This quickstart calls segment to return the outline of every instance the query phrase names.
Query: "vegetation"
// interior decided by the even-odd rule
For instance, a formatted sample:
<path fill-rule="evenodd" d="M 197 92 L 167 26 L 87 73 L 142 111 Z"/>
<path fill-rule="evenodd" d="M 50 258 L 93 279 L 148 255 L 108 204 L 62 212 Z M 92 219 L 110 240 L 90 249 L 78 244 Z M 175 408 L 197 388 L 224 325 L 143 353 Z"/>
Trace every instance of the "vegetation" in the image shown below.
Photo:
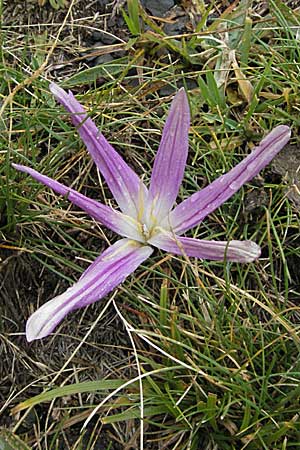
<path fill-rule="evenodd" d="M 240 0 L 226 8 L 222 2 L 195 1 L 197 22 L 191 31 L 171 36 L 163 31 L 162 22 L 152 17 L 135 0 L 129 1 L 124 13 L 127 30 L 126 40 L 94 50 L 100 55 L 121 53 L 120 57 L 88 67 L 77 44 L 70 49 L 70 29 L 78 37 L 77 21 L 72 22 L 72 12 L 81 7 L 80 1 L 64 2 L 56 14 L 65 18 L 58 24 L 51 20 L 43 27 L 2 24 L 1 36 L 0 207 L 0 273 L 3 316 L 1 323 L 1 414 L 0 447 L 10 449 L 98 449 L 100 444 L 106 449 L 257 449 L 290 450 L 300 448 L 299 394 L 300 366 L 299 290 L 300 236 L 299 227 L 300 181 L 297 170 L 300 165 L 299 137 L 300 74 L 299 67 L 299 12 L 282 0 L 270 0 L 268 10 L 260 2 Z M 150 170 L 173 92 L 183 84 L 188 94 L 192 116 L 189 159 L 179 199 L 185 198 L 234 166 L 277 124 L 291 125 L 293 151 L 283 150 L 278 158 L 261 175 L 248 184 L 189 235 L 203 239 L 252 239 L 263 247 L 261 259 L 249 264 L 203 261 L 167 255 L 158 251 L 110 296 L 90 307 L 70 315 L 53 336 L 29 345 L 24 338 L 25 319 L 40 305 L 70 285 L 96 256 L 117 238 L 58 195 L 11 167 L 12 162 L 25 164 L 109 205 L 112 199 L 66 114 L 58 107 L 47 87 L 52 79 L 72 89 L 107 138 L 139 174 L 146 172 L 145 183 L 150 180 Z"/>

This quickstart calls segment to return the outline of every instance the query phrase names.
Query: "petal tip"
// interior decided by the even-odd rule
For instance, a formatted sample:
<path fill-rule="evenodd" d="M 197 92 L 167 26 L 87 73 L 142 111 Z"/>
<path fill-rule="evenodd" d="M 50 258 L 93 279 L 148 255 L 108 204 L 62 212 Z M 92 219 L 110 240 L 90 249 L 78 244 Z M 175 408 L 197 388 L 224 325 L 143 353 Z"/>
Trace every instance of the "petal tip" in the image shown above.
<path fill-rule="evenodd" d="M 278 134 L 281 135 L 281 139 L 282 139 L 286 140 L 285 144 L 290 139 L 291 135 L 291 128 L 289 126 L 285 125 L 279 125 L 273 130 L 277 130 Z"/>
<path fill-rule="evenodd" d="M 33 336 L 29 333 L 28 334 L 26 330 L 26 339 L 28 343 L 29 343 L 37 339 L 37 338 Z"/>
<path fill-rule="evenodd" d="M 67 92 L 57 84 L 53 82 L 52 81 L 49 85 L 49 88 L 51 92 L 57 100 L 59 100 L 68 96 Z"/>
<path fill-rule="evenodd" d="M 179 117 L 182 124 L 186 124 L 189 128 L 190 122 L 190 111 L 188 99 L 186 92 L 184 87 L 181 87 L 177 92 L 174 97 L 172 101 L 168 117 L 168 119 L 176 117 Z M 165 124 L 167 125 L 168 120 Z"/>
<path fill-rule="evenodd" d="M 278 125 L 275 129 L 279 130 L 282 133 L 286 133 L 291 134 L 291 128 L 287 125 Z"/>
<path fill-rule="evenodd" d="M 50 91 L 54 94 L 59 91 L 60 91 L 61 88 L 55 83 L 53 82 L 52 81 L 49 85 L 49 87 Z"/>
<path fill-rule="evenodd" d="M 183 103 L 183 102 L 187 104 L 188 106 L 188 100 L 186 92 L 184 87 L 181 87 L 177 92 L 175 96 L 173 101 L 177 100 L 178 101 Z"/>
<path fill-rule="evenodd" d="M 26 326 L 26 338 L 28 342 L 31 342 L 35 340 L 40 339 L 48 335 L 50 333 L 46 334 L 40 333 L 40 326 L 38 326 L 38 322 L 37 319 L 36 314 L 38 310 L 33 314 L 31 315 L 27 321 Z"/>
<path fill-rule="evenodd" d="M 26 338 L 28 342 L 46 337 L 51 334 L 53 330 L 59 322 L 67 314 L 62 314 L 57 321 L 53 320 L 53 316 L 55 312 L 54 308 L 57 302 L 61 296 L 58 296 L 53 299 L 47 302 L 34 312 L 28 319 L 26 325 Z"/>
<path fill-rule="evenodd" d="M 244 245 L 244 254 L 242 258 L 241 257 L 241 262 L 247 262 L 245 263 L 252 262 L 257 259 L 261 256 L 261 247 L 254 242 L 250 240 L 248 241 L 242 241 Z"/>
<path fill-rule="evenodd" d="M 183 87 L 179 88 L 179 89 L 177 93 L 178 96 L 179 94 L 182 95 L 186 95 L 185 89 L 186 88 Z"/>
<path fill-rule="evenodd" d="M 261 247 L 259 245 L 252 241 L 250 241 L 250 253 L 253 260 L 259 258 L 261 255 Z"/>
<path fill-rule="evenodd" d="M 15 163 L 11 163 L 11 166 L 15 169 L 22 172 L 26 172 L 30 171 L 30 168 L 26 166 L 19 164 Z"/>
<path fill-rule="evenodd" d="M 26 324 L 26 336 L 27 342 L 31 342 L 37 339 L 39 339 L 39 337 L 34 328 L 34 327 L 31 326 L 30 319 L 32 318 L 29 318 Z"/>

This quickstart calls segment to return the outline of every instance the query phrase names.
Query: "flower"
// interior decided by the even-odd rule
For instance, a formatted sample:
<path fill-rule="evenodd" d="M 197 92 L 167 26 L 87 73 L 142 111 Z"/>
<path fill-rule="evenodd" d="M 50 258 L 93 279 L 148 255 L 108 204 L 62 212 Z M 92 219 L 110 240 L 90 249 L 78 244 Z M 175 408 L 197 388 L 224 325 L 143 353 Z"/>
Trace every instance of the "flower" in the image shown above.
<path fill-rule="evenodd" d="M 233 240 L 229 242 L 202 240 L 181 236 L 182 233 L 197 225 L 209 214 L 221 205 L 245 183 L 258 174 L 260 170 L 266 166 L 288 141 L 290 137 L 290 127 L 281 125 L 272 130 L 245 159 L 227 173 L 221 176 L 209 185 L 191 196 L 172 209 L 183 177 L 188 151 L 188 132 L 190 120 L 189 106 L 184 89 L 180 89 L 174 98 L 164 128 L 159 148 L 154 163 L 149 189 L 144 184 L 137 175 L 107 141 L 72 94 L 52 83 L 49 88 L 56 98 L 71 115 L 71 120 L 76 127 L 90 154 L 107 183 L 121 211 L 115 210 L 109 206 L 100 203 L 26 166 L 13 164 L 14 168 L 30 175 L 59 194 L 63 195 L 93 218 L 123 237 L 100 255 L 88 268 L 74 285 L 42 306 L 27 319 L 26 336 L 28 341 L 45 337 L 50 334 L 69 312 L 86 306 L 102 298 L 117 286 L 152 254 L 154 246 L 175 254 L 206 259 L 242 262 L 250 262 L 260 256 L 260 247 L 252 241 L 243 241 Z"/>

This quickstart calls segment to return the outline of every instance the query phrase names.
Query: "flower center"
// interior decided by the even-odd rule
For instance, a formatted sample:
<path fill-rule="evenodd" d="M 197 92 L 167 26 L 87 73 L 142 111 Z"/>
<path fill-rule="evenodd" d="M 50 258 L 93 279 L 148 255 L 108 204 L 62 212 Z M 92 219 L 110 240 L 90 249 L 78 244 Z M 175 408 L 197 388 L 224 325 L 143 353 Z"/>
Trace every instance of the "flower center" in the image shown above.
<path fill-rule="evenodd" d="M 142 231 L 143 237 L 144 237 L 146 241 L 150 238 L 150 231 L 145 223 L 143 223 L 142 226 Z"/>
<path fill-rule="evenodd" d="M 155 201 L 151 200 L 153 201 L 149 201 L 140 202 L 140 205 L 138 213 L 139 231 L 142 238 L 146 244 L 153 236 L 153 235 L 157 233 L 157 228 L 159 225 L 158 220 L 155 213 Z"/>
<path fill-rule="evenodd" d="M 155 233 L 156 225 L 155 223 L 151 223 L 151 225 L 148 224 L 144 222 L 145 223 L 140 223 L 140 231 L 143 239 L 146 243 Z"/>

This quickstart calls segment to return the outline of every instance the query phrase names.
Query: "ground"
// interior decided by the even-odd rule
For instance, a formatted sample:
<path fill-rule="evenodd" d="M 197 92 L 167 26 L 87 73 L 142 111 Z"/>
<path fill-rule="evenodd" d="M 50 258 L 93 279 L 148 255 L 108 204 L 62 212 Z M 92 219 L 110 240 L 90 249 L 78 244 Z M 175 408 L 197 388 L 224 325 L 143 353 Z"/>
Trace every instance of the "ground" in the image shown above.
<path fill-rule="evenodd" d="M 86 233 L 87 225 L 76 226 L 81 217 L 74 207 L 66 229 L 61 224 L 59 205 L 52 208 L 52 201 L 42 189 L 37 199 L 49 209 L 49 217 L 36 222 L 27 221 L 26 213 L 18 210 L 19 222 L 10 223 L 5 199 L 1 199 L 0 283 L 1 309 L 0 407 L 2 434 L 10 445 L 6 450 L 23 448 L 21 442 L 13 441 L 18 436 L 32 449 L 132 449 L 139 448 L 139 423 L 132 417 L 124 423 L 107 424 L 98 420 L 98 416 L 91 421 L 84 436 L 80 432 L 84 420 L 90 411 L 82 405 L 97 405 L 107 393 L 93 392 L 63 397 L 50 407 L 48 403 L 41 403 L 23 416 L 23 412 L 11 413 L 13 408 L 21 402 L 42 392 L 45 387 L 110 378 L 130 379 L 136 377 L 136 361 L 130 336 L 113 303 L 114 293 L 102 318 L 103 302 L 96 303 L 85 310 L 76 312 L 66 319 L 59 329 L 59 334 L 34 343 L 27 343 L 24 336 L 26 319 L 38 306 L 66 289 L 91 260 L 82 249 L 88 249 L 91 255 L 99 254 L 113 237 L 110 232 L 99 238 L 96 228 Z M 59 40 L 41 77 L 57 81 L 68 80 L 75 93 L 84 93 L 86 86 L 78 81 L 81 73 L 91 77 L 91 85 L 95 88 L 103 86 L 119 74 L 96 72 L 101 64 L 120 60 L 130 53 L 138 55 L 124 82 L 117 86 L 118 90 L 136 88 L 146 74 L 135 66 L 147 65 L 155 71 L 169 63 L 172 72 L 176 62 L 180 67 L 173 78 L 182 72 L 188 73 L 184 81 L 186 87 L 192 90 L 197 88 L 198 72 L 204 61 L 185 58 L 182 50 L 172 48 L 173 43 L 157 48 L 157 35 L 146 23 L 145 30 L 151 37 L 143 50 L 143 43 L 134 40 L 122 14 L 122 2 L 94 1 L 75 1 L 64 27 L 60 29 L 71 2 L 67 1 L 57 10 L 48 2 L 26 1 L 24 14 L 24 2 L 14 0 L 3 3 L 3 34 L 6 38 L 7 51 L 5 65 L 10 68 L 12 79 L 18 72 L 19 58 L 24 56 L 23 72 L 31 63 L 31 73 L 41 65 L 46 54 L 39 49 L 51 44 L 59 32 Z M 263 175 L 255 180 L 245 194 L 242 213 L 236 227 L 241 231 L 258 225 L 271 200 L 271 184 L 281 184 L 283 194 L 289 203 L 286 212 L 287 222 L 299 207 L 299 146 L 294 143 L 278 156 Z M 170 37 L 192 33 L 201 19 L 200 2 L 143 0 L 142 4 L 150 19 Z M 291 323 L 299 323 L 299 252 L 291 250 L 286 262 L 277 249 L 270 279 L 277 278 L 280 294 L 273 295 L 280 304 L 285 289 L 283 280 L 289 279 L 289 295 L 286 307 L 292 311 Z M 168 259 L 156 254 L 150 273 L 145 278 L 144 267 L 136 274 L 138 281 L 144 274 L 145 286 L 154 293 L 161 292 L 165 282 L 159 270 L 172 285 Z M 116 293 L 117 305 L 124 314 L 129 313 L 137 323 L 146 328 L 154 323 L 154 319 L 125 301 L 132 293 L 125 284 Z M 171 83 L 166 83 L 164 75 L 137 94 L 139 104 L 146 108 L 146 97 L 155 92 L 166 99 L 174 92 Z M 87 182 L 84 188 L 93 198 L 99 195 L 96 189 L 97 174 L 88 162 L 83 161 L 78 157 L 67 176 L 68 180 L 76 177 L 78 164 L 87 170 Z M 232 94 L 233 117 L 239 118 L 246 109 L 240 83 L 235 80 L 228 88 L 228 95 Z M 239 2 L 220 1 L 216 2 L 205 2 L 207 8 L 212 7 L 210 22 Z M 117 141 L 121 137 L 141 149 L 145 143 L 139 137 L 135 143 L 132 131 L 112 129 L 112 140 Z M 284 233 L 287 249 L 300 247 L 299 230 L 293 225 Z M 46 129 L 41 126 L 32 133 L 40 133 L 38 160 L 47 157 L 48 145 Z M 142 154 L 133 154 L 129 147 L 126 157 L 138 172 L 147 150 Z M 144 445 L 146 449 L 175 448 L 169 436 L 163 445 L 153 438 Z M 254 17 L 267 15 L 269 6 L 267 2 L 253 2 Z M 192 275 L 185 272 L 178 261 L 174 259 L 173 266 L 180 281 Z M 77 262 L 69 265 L 53 258 L 67 255 L 65 244 L 71 246 L 74 239 L 74 246 L 68 253 L 68 258 Z M 249 277 L 250 292 L 259 291 L 260 286 L 254 271 Z M 186 181 L 188 187 L 193 183 L 200 187 L 208 181 L 197 172 L 197 177 Z M 222 425 L 229 435 L 234 435 L 233 416 Z M 257 306 L 257 315 L 267 322 L 274 316 Z M 223 221 L 212 220 L 211 225 L 219 234 L 224 232 Z M 19 131 L 26 122 L 26 113 L 21 120 L 14 115 L 13 120 Z M 135 340 L 139 349 L 145 356 L 150 347 Z M 55 222 L 69 235 L 65 237 L 55 231 Z M 57 242 L 62 251 L 47 246 L 48 240 Z M 203 107 L 209 122 L 215 119 L 208 116 L 213 104 Z M 269 261 L 267 256 L 260 273 L 267 274 Z M 147 427 L 155 434 L 160 427 L 150 422 Z M 234 203 L 228 214 L 234 216 L 239 207 Z M 213 272 L 215 277 L 222 277 L 222 265 Z M 28 187 L 24 184 L 20 196 L 28 195 Z M 123 119 L 121 109 L 114 121 Z M 170 290 L 176 298 L 179 287 Z M 260 40 L 267 41 L 268 35 L 264 34 Z M 133 100 L 129 107 L 133 110 L 136 104 Z M 218 287 L 218 281 L 211 280 L 211 284 Z M 157 368 L 161 362 L 155 354 Z M 233 281 L 238 274 L 237 269 L 233 273 Z M 104 187 L 100 196 L 107 196 Z M 256 237 L 261 237 L 264 231 L 259 231 Z M 225 295 L 224 304 L 230 309 Z M 32 93 L 31 86 L 23 88 Z M 259 124 L 253 121 L 252 130 Z M 157 138 L 154 133 L 149 135 L 151 139 Z M 283 343 L 283 352 L 289 352 Z M 26 236 L 28 224 L 31 231 Z M 39 108 L 39 101 L 32 108 Z M 158 269 L 156 281 L 153 275 Z M 22 151 L 20 140 L 17 146 Z M 149 124 L 145 115 L 144 123 Z"/>

